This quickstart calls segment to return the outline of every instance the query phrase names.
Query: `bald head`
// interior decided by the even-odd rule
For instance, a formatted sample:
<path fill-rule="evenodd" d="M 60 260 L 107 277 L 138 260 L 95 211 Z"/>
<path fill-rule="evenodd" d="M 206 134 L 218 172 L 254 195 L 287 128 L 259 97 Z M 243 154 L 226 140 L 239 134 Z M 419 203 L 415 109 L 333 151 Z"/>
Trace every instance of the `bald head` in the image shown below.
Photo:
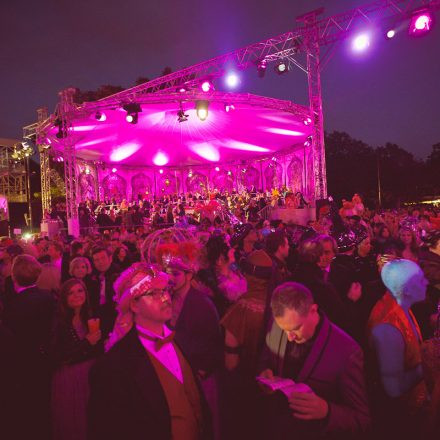
<path fill-rule="evenodd" d="M 427 281 L 420 267 L 415 263 L 409 260 L 400 259 L 398 260 L 394 260 L 384 265 L 381 274 L 382 280 L 392 295 L 398 300 L 403 297 L 413 303 L 425 300 Z"/>

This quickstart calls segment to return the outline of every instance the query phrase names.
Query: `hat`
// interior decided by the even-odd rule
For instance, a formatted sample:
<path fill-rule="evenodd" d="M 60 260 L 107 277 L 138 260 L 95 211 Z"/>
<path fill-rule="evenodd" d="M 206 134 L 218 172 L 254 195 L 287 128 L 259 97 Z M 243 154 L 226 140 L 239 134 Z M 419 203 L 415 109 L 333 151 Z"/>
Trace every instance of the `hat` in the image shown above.
<path fill-rule="evenodd" d="M 254 227 L 250 224 L 246 223 L 242 224 L 239 224 L 234 227 L 234 232 L 231 238 L 231 246 L 233 247 L 246 237 L 253 228 Z"/>
<path fill-rule="evenodd" d="M 335 239 L 338 249 L 339 252 L 342 253 L 346 252 L 352 249 L 357 243 L 356 236 L 354 232 L 350 229 L 344 229 L 333 235 L 334 240 Z"/>

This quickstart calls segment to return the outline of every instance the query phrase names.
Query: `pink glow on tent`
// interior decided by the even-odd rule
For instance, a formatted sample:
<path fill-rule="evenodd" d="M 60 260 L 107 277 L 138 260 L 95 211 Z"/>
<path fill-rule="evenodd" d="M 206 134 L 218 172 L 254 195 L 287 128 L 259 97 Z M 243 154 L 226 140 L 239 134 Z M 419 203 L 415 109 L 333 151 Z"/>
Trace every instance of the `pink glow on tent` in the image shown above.
<path fill-rule="evenodd" d="M 210 144 L 206 142 L 205 143 L 195 144 L 189 146 L 190 150 L 192 151 L 202 158 L 207 160 L 211 162 L 218 162 L 220 159 L 220 154 L 217 148 Z"/>
<path fill-rule="evenodd" d="M 129 143 L 114 149 L 110 155 L 110 160 L 113 162 L 120 162 L 128 158 L 133 155 L 136 151 L 138 151 L 141 146 L 137 144 L 133 143 Z"/>
<path fill-rule="evenodd" d="M 267 148 L 255 145 L 242 142 L 238 141 L 230 140 L 225 143 L 225 147 L 238 150 L 248 151 L 259 152 L 267 152 L 271 151 Z"/>
<path fill-rule="evenodd" d="M 163 152 L 159 152 L 154 156 L 153 161 L 153 163 L 158 166 L 162 166 L 166 165 L 169 161 L 169 157 L 165 154 Z"/>
<path fill-rule="evenodd" d="M 303 132 L 296 131 L 294 130 L 290 130 L 278 128 L 266 128 L 266 130 L 267 132 L 277 134 L 289 136 L 302 136 L 303 134 Z"/>
<path fill-rule="evenodd" d="M 304 142 L 312 133 L 312 126 L 306 126 L 303 122 L 309 109 L 303 108 L 304 113 L 298 114 L 283 110 L 284 106 L 289 109 L 291 102 L 272 100 L 273 108 L 268 107 L 266 99 L 261 98 L 262 105 L 258 104 L 260 97 L 232 93 L 226 95 L 222 92 L 222 100 L 215 100 L 215 91 L 212 98 L 210 94 L 209 117 L 204 121 L 200 121 L 196 114 L 194 98 L 184 100 L 182 106 L 189 119 L 184 122 L 178 122 L 179 103 L 173 94 L 167 102 L 142 103 L 142 111 L 139 115 L 138 125 L 127 124 L 125 117 L 126 112 L 110 105 L 102 110 L 107 114 L 107 120 L 94 125 L 90 125 L 90 115 L 81 113 L 72 123 L 76 127 L 81 129 L 70 134 L 70 139 L 75 145 L 79 158 L 89 160 L 139 167 L 153 167 L 153 160 L 159 152 L 168 157 L 166 165 L 182 167 L 207 164 L 215 162 L 222 163 L 253 159 L 269 156 L 279 150 L 302 148 Z M 65 139 L 56 138 L 58 127 L 53 126 L 48 133 L 53 148 L 63 153 Z M 225 112 L 225 103 L 234 104 L 235 112 Z M 247 102 L 249 96 L 255 101 Z M 279 135 L 288 132 L 293 135 Z"/>

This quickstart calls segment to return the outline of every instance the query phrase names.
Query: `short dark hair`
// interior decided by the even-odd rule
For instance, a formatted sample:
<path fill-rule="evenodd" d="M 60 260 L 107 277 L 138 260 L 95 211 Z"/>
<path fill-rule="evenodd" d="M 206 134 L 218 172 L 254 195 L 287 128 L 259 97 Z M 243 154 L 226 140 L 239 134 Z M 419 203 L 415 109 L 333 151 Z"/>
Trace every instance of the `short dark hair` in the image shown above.
<path fill-rule="evenodd" d="M 15 283 L 22 287 L 27 287 L 32 285 L 36 283 L 42 269 L 42 265 L 32 256 L 24 254 L 22 255 L 18 255 L 14 260 L 11 271 L 12 278 Z"/>
<path fill-rule="evenodd" d="M 94 255 L 101 252 L 106 252 L 109 257 L 112 255 L 110 250 L 107 248 L 103 246 L 96 246 L 92 248 L 92 249 L 91 253 L 92 259 Z"/>
<path fill-rule="evenodd" d="M 76 255 L 79 250 L 83 248 L 83 243 L 78 241 L 75 241 L 71 243 L 71 253 L 72 255 Z"/>
<path fill-rule="evenodd" d="M 300 316 L 305 316 L 314 302 L 313 296 L 310 290 L 302 284 L 294 282 L 286 282 L 277 287 L 272 294 L 271 305 L 272 312 L 275 317 L 283 316 L 286 309 L 294 309 Z"/>
<path fill-rule="evenodd" d="M 279 247 L 284 245 L 287 238 L 287 237 L 284 231 L 278 230 L 279 231 L 272 232 L 267 236 L 265 246 L 267 252 L 272 255 L 276 253 Z"/>
<path fill-rule="evenodd" d="M 63 245 L 60 243 L 56 241 L 51 241 L 49 244 L 49 246 L 52 246 L 58 253 L 62 255 L 64 250 Z"/>

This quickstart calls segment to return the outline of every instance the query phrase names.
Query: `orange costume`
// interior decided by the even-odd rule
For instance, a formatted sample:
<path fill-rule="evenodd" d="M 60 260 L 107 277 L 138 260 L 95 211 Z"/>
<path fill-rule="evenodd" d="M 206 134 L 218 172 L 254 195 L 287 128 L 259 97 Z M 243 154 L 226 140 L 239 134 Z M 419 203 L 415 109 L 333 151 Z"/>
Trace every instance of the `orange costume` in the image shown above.
<path fill-rule="evenodd" d="M 420 342 L 422 339 L 419 327 L 415 318 L 411 311 L 409 311 L 411 317 L 415 325 L 418 336 L 418 339 L 413 331 L 410 323 L 404 311 L 388 291 L 375 305 L 370 315 L 367 327 L 370 336 L 374 326 L 381 324 L 387 324 L 391 325 L 399 331 L 402 336 L 405 345 L 404 356 L 404 366 L 405 370 L 410 370 L 416 368 L 421 362 L 421 349 Z M 427 399 L 427 387 L 423 379 L 404 395 L 402 399 L 410 414 L 414 413 L 426 403 Z"/>

